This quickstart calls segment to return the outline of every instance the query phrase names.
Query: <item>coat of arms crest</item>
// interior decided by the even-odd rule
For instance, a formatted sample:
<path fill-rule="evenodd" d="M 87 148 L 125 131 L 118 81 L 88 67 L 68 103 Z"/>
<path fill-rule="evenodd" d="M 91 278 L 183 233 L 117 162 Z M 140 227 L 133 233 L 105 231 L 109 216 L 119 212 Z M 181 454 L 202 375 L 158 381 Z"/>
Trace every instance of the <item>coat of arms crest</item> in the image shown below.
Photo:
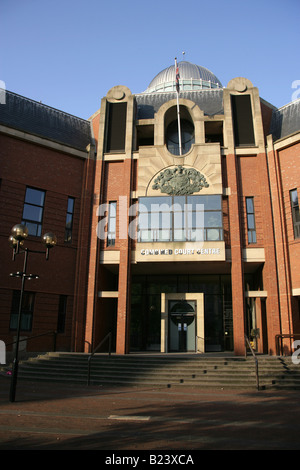
<path fill-rule="evenodd" d="M 165 193 L 169 195 L 188 195 L 197 192 L 201 191 L 203 187 L 210 187 L 206 180 L 204 176 L 197 170 L 192 168 L 185 168 L 181 165 L 171 169 L 166 169 L 160 173 L 158 177 L 154 179 L 154 184 L 151 189 L 158 190 L 160 189 L 161 193 Z"/>

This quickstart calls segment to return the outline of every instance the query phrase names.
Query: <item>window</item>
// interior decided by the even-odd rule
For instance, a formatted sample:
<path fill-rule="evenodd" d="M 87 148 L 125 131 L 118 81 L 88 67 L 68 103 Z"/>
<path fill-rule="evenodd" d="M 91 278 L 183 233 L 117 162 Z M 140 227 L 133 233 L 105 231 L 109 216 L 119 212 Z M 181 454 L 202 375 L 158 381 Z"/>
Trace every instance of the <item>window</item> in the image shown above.
<path fill-rule="evenodd" d="M 189 241 L 193 242 L 202 241 L 223 241 L 222 204 L 221 196 L 216 195 L 208 196 L 197 196 L 147 197 L 139 199 L 139 209 L 138 242 L 156 242 Z"/>
<path fill-rule="evenodd" d="M 181 119 L 180 123 L 181 139 L 182 150 L 182 154 L 186 154 L 191 148 L 195 140 L 194 137 L 194 127 L 193 123 L 185 119 Z M 168 151 L 174 155 L 180 155 L 179 140 L 178 125 L 178 121 L 173 121 L 168 127 L 166 133 L 166 142 Z"/>
<path fill-rule="evenodd" d="M 28 229 L 29 235 L 40 237 L 41 235 L 43 214 L 45 195 L 44 191 L 27 187 L 25 197 L 23 212 L 22 223 L 26 225 Z"/>
<path fill-rule="evenodd" d="M 246 197 L 246 204 L 247 218 L 248 238 L 248 242 L 249 244 L 253 244 L 257 242 L 256 237 L 255 215 L 254 210 L 254 198 L 252 197 Z"/>
<path fill-rule="evenodd" d="M 72 239 L 73 218 L 74 212 L 74 198 L 70 197 L 68 199 L 67 213 L 66 218 L 65 237 L 65 242 L 67 243 L 71 243 Z"/>
<path fill-rule="evenodd" d="M 108 227 L 107 242 L 107 246 L 113 246 L 115 245 L 116 235 L 116 215 L 117 203 L 115 202 L 110 202 L 109 204 L 108 217 Z"/>
<path fill-rule="evenodd" d="M 223 130 L 223 122 L 221 121 L 206 121 L 205 124 L 205 142 L 208 143 L 218 143 L 222 146 L 224 145 Z"/>
<path fill-rule="evenodd" d="M 300 220 L 299 203 L 297 189 L 293 189 L 295 190 L 290 191 L 291 207 L 292 212 L 292 216 L 294 232 L 294 238 L 300 238 Z"/>
<path fill-rule="evenodd" d="M 253 116 L 252 112 L 251 99 L 250 95 L 232 95 L 231 97 L 232 107 L 233 121 L 235 144 L 237 146 L 251 146 L 255 145 L 255 141 L 253 121 Z"/>
<path fill-rule="evenodd" d="M 60 295 L 59 298 L 58 321 L 57 319 L 57 333 L 64 333 L 65 331 L 66 314 L 67 310 L 67 296 L 65 295 Z"/>
<path fill-rule="evenodd" d="M 115 152 L 125 152 L 126 130 L 127 102 L 125 102 L 123 103 L 108 103 L 107 108 L 108 115 L 106 133 L 106 153 Z"/>
<path fill-rule="evenodd" d="M 35 294 L 30 292 L 24 292 L 23 297 L 22 307 L 21 324 L 21 330 L 26 331 L 31 331 L 32 329 L 33 312 L 34 308 L 34 302 Z M 20 295 L 20 291 L 13 291 L 13 295 L 11 312 L 10 323 L 10 330 L 17 330 L 18 320 L 19 307 Z"/>

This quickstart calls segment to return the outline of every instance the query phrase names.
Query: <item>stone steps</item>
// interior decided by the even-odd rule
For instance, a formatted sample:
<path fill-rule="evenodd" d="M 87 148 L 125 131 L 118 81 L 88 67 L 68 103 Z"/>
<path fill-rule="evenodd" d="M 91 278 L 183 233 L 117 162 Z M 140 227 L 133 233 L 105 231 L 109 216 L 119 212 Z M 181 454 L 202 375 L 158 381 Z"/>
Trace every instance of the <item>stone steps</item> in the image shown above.
<path fill-rule="evenodd" d="M 92 359 L 90 373 L 90 385 L 122 385 L 126 386 L 139 385 L 153 385 L 169 386 L 180 385 L 201 387 L 250 389 L 256 388 L 255 364 L 252 357 L 218 357 L 203 355 L 172 356 L 168 355 L 128 355 L 124 356 L 96 354 Z M 18 379 L 40 381 L 81 384 L 87 384 L 88 372 L 88 355 L 81 353 L 48 353 L 20 362 L 19 366 Z M 290 357 L 277 357 L 259 356 L 259 379 L 261 388 L 268 389 L 300 389 L 300 366 L 293 364 Z"/>

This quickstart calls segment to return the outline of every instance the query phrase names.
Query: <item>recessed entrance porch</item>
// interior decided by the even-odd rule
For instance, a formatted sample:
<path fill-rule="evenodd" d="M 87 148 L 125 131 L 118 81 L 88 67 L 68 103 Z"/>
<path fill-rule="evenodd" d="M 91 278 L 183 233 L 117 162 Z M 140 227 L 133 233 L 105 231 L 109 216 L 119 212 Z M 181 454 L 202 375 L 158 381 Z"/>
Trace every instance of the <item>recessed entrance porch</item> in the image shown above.
<path fill-rule="evenodd" d="M 231 286 L 231 280 L 230 275 L 196 274 L 169 274 L 160 275 L 144 275 L 132 276 L 131 293 L 130 338 L 130 351 L 153 351 L 169 353 L 174 352 L 197 352 L 201 353 L 212 352 L 233 351 L 233 332 Z"/>

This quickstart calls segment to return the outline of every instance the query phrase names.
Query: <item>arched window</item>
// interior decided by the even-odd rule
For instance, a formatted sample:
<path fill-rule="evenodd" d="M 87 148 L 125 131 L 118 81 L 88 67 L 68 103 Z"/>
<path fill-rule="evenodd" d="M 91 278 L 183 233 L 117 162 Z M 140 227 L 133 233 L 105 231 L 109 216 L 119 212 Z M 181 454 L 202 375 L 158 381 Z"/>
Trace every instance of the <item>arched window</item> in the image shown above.
<path fill-rule="evenodd" d="M 179 131 L 177 111 L 177 107 L 171 107 L 167 112 L 165 116 L 165 141 L 168 151 L 174 155 L 180 155 L 179 140 Z M 182 155 L 186 154 L 191 148 L 193 143 L 195 142 L 195 138 L 194 125 L 191 117 L 186 107 L 180 105 L 180 129 L 181 135 Z"/>
<path fill-rule="evenodd" d="M 191 121 L 181 119 L 180 124 L 181 136 L 182 154 L 186 154 L 190 149 L 195 140 L 194 135 L 194 127 Z M 169 152 L 175 155 L 180 155 L 178 125 L 178 121 L 173 121 L 168 125 L 166 132 L 166 142 Z"/>

